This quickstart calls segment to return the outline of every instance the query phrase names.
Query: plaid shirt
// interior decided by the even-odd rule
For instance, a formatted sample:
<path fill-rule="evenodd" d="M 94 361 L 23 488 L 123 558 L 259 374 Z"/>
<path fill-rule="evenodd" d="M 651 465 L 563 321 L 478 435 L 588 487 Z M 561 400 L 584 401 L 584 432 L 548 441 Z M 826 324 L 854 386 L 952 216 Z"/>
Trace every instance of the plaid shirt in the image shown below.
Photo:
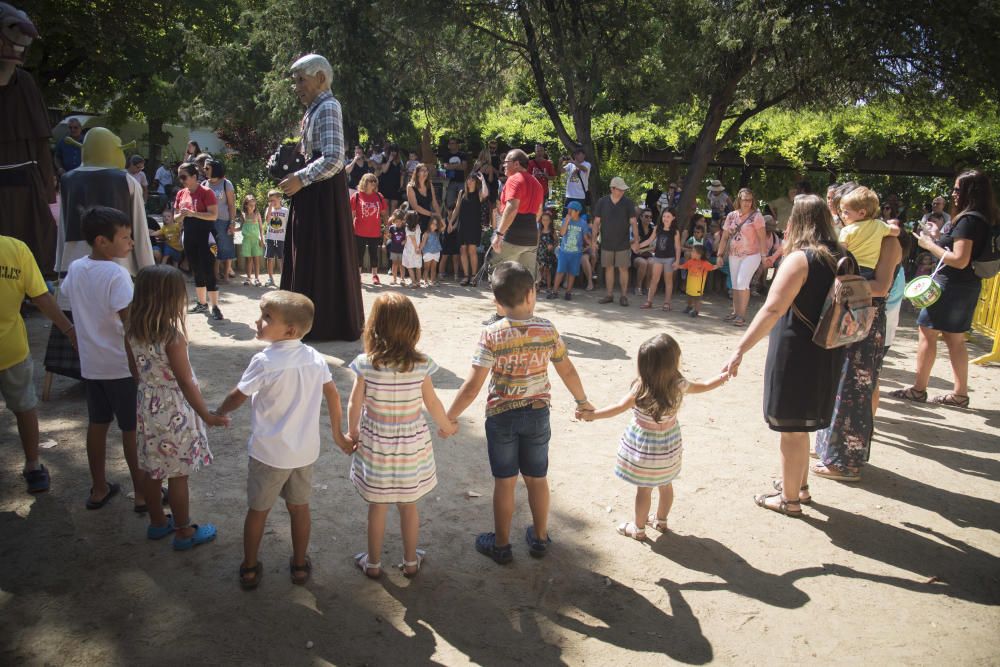
<path fill-rule="evenodd" d="M 331 92 L 327 91 L 317 96 L 304 115 L 302 123 L 302 148 L 307 160 L 313 159 L 314 152 L 322 155 L 296 173 L 304 186 L 330 178 L 344 168 L 344 140 L 341 108 L 339 102 L 333 97 Z"/>

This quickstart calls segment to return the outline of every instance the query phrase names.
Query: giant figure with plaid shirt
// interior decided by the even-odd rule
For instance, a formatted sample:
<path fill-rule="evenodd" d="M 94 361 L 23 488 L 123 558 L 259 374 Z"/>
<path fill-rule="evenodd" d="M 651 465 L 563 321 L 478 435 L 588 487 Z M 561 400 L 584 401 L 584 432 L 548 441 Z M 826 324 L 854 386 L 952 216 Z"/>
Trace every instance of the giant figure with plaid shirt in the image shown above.
<path fill-rule="evenodd" d="M 307 165 L 279 183 L 278 187 L 291 198 L 281 288 L 307 295 L 315 305 L 315 319 L 308 339 L 313 340 L 357 340 L 361 335 L 364 317 L 350 205 L 344 168 L 344 145 L 341 106 L 330 91 L 333 70 L 325 57 L 311 53 L 296 61 L 291 68 L 295 94 L 306 109 L 301 128 L 302 149 Z"/>

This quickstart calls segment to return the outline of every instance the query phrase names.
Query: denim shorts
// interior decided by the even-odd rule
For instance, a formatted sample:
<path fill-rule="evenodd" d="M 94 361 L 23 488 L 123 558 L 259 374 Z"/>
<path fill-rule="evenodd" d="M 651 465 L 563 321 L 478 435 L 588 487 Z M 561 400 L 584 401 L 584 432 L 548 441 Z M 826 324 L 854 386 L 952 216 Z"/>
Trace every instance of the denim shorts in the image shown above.
<path fill-rule="evenodd" d="M 489 458 L 492 475 L 496 478 L 508 478 L 517 476 L 519 472 L 526 477 L 543 477 L 547 476 L 549 442 L 551 437 L 550 422 L 550 412 L 548 407 L 534 408 L 531 405 L 510 410 L 486 418 L 486 432 Z"/>

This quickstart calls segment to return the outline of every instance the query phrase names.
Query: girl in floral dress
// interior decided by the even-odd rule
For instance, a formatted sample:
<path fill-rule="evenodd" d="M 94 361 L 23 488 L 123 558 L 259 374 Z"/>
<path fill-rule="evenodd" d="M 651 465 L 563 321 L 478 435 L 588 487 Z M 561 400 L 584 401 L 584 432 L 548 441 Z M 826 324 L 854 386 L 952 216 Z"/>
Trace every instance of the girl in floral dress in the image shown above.
<path fill-rule="evenodd" d="M 431 359 L 415 349 L 420 333 L 419 319 L 411 301 L 399 293 L 387 293 L 375 300 L 364 329 L 365 353 L 356 357 L 349 366 L 356 375 L 348 410 L 349 437 L 356 444 L 350 476 L 359 494 L 368 504 L 368 550 L 353 556 L 357 565 L 370 579 L 380 577 L 382 569 L 380 560 L 387 514 L 390 505 L 395 504 L 399 512 L 404 551 L 403 575 L 411 578 L 419 571 L 424 551 L 417 549 L 419 520 L 416 502 L 437 485 L 431 433 L 420 408 L 426 407 L 444 436 L 452 435 L 458 428 L 449 421 L 433 386 L 431 375 L 439 368 Z"/>
<path fill-rule="evenodd" d="M 137 437 L 139 466 L 146 474 L 144 491 L 150 520 L 146 535 L 156 541 L 174 533 L 173 549 L 186 550 L 213 540 L 217 532 L 212 524 L 192 524 L 189 515 L 188 475 L 213 460 L 207 441 L 206 426 L 227 426 L 230 419 L 210 413 L 200 391 L 189 361 L 184 320 L 187 304 L 187 294 L 183 274 L 173 266 L 161 265 L 143 268 L 136 277 L 133 303 L 130 307 L 126 332 L 130 356 L 138 382 L 137 403 Z M 161 495 L 163 479 L 168 481 L 169 497 L 173 515 L 164 515 Z"/>
<path fill-rule="evenodd" d="M 556 267 L 556 256 L 555 251 L 557 240 L 556 233 L 553 225 L 552 214 L 548 212 L 543 212 L 540 218 L 540 232 L 537 252 L 538 284 L 539 291 L 544 289 L 550 293 L 553 289 L 553 279 Z"/>

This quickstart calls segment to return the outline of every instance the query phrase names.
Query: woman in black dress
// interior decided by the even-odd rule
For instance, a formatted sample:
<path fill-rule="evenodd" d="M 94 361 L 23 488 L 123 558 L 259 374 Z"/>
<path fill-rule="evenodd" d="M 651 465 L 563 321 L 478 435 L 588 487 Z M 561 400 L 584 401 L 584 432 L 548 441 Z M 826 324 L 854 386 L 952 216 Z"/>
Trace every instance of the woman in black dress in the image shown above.
<path fill-rule="evenodd" d="M 478 271 L 478 248 L 482 235 L 482 213 L 483 203 L 489 196 L 488 189 L 481 175 L 471 174 L 465 180 L 464 188 L 450 217 L 448 227 L 455 236 L 460 257 L 461 266 L 465 276 L 460 284 L 467 287 Z"/>
<path fill-rule="evenodd" d="M 814 195 L 800 195 L 795 198 L 785 233 L 784 256 L 764 305 L 753 320 L 724 369 L 733 377 L 737 375 L 743 355 L 770 333 L 764 377 L 764 411 L 769 427 L 781 434 L 782 481 L 775 483 L 776 492 L 755 496 L 755 502 L 761 507 L 791 516 L 802 516 L 801 503 L 810 501 L 807 482 L 810 434 L 829 425 L 844 357 L 844 348 L 826 350 L 812 342 L 812 327 L 818 322 L 826 296 L 832 284 L 837 260 L 846 252 L 838 244 L 831 217 L 824 200 Z"/>
<path fill-rule="evenodd" d="M 406 195 L 409 208 L 419 214 L 418 223 L 420 227 L 422 236 L 426 233 L 431 217 L 440 217 L 440 210 L 434 189 L 429 178 L 428 167 L 424 164 L 420 164 L 415 170 L 407 187 Z"/>
<path fill-rule="evenodd" d="M 401 192 L 403 184 L 403 165 L 400 158 L 398 146 L 391 145 L 380 168 L 380 172 L 378 176 L 378 190 L 388 202 L 390 211 L 395 211 L 401 199 Z"/>
<path fill-rule="evenodd" d="M 982 287 L 982 279 L 973 271 L 972 260 L 981 257 L 993 237 L 1000 219 L 990 180 L 983 172 L 967 170 L 956 179 L 953 190 L 954 220 L 949 230 L 936 241 L 928 234 L 921 234 L 918 244 L 943 263 L 942 270 L 934 277 L 943 290 L 941 296 L 931 307 L 922 309 L 918 317 L 918 347 L 914 385 L 890 393 L 891 397 L 925 403 L 939 335 L 945 342 L 951 363 L 954 381 L 952 392 L 936 397 L 933 402 L 944 405 L 965 408 L 969 407 L 968 386 L 968 353 L 965 336 L 970 328 Z"/>

